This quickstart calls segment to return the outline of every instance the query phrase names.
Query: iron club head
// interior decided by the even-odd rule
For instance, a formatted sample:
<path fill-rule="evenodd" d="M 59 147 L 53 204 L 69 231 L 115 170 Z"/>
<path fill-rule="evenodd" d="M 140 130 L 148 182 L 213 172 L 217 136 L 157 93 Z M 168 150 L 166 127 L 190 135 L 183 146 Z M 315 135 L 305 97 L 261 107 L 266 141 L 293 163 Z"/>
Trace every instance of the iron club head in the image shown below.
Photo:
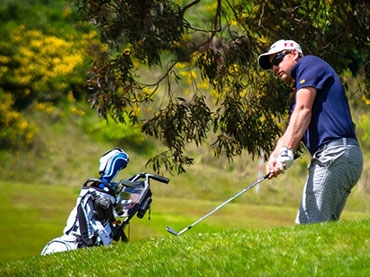
<path fill-rule="evenodd" d="M 178 236 L 179 235 L 178 232 L 177 232 L 173 229 L 171 227 L 167 226 L 166 229 L 168 232 L 174 235 Z"/>

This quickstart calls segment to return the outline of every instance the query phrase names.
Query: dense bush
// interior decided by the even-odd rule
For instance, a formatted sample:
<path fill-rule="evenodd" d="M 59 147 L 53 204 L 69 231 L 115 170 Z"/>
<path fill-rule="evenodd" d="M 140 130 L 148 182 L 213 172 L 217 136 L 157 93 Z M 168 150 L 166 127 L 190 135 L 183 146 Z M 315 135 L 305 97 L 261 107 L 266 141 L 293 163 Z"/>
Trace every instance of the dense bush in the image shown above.
<path fill-rule="evenodd" d="M 88 34 L 80 34 L 76 33 L 75 37 L 69 39 L 52 35 L 47 35 L 37 30 L 28 30 L 23 24 L 13 29 L 9 36 L 9 40 L 2 42 L 1 58 L 0 83 L 4 90 L 12 93 L 15 97 L 15 108 L 24 108 L 32 101 L 51 101 L 55 102 L 65 98 L 68 92 L 72 90 L 77 95 L 81 93 L 81 88 L 84 82 L 83 67 L 86 54 L 86 48 L 90 40 L 94 38 L 94 33 Z"/>
<path fill-rule="evenodd" d="M 0 97 L 2 101 L 0 111 L 1 115 L 0 128 L 6 130 L 0 134 L 1 148 L 10 150 L 31 144 L 37 129 L 22 116 L 22 112 L 32 109 L 48 113 L 59 103 L 67 102 L 71 103 L 70 99 L 75 99 L 85 101 L 86 92 L 84 88 L 85 76 L 87 69 L 89 49 L 94 49 L 96 43 L 96 33 L 90 28 L 82 28 L 83 25 L 77 26 L 73 25 L 74 20 L 71 8 L 63 1 L 19 1 L 15 4 L 11 1 L 5 1 L 0 6 L 0 12 L 2 24 L 0 30 L 3 38 L 0 43 Z"/>
<path fill-rule="evenodd" d="M 37 127 L 31 124 L 25 119 L 21 113 L 13 109 L 14 99 L 12 95 L 8 93 L 5 93 L 0 90 L 0 127 L 2 130 L 0 133 L 0 149 L 4 149 L 6 150 L 13 149 L 17 149 L 20 144 L 26 145 L 30 145 L 32 142 L 36 132 L 37 132 Z"/>

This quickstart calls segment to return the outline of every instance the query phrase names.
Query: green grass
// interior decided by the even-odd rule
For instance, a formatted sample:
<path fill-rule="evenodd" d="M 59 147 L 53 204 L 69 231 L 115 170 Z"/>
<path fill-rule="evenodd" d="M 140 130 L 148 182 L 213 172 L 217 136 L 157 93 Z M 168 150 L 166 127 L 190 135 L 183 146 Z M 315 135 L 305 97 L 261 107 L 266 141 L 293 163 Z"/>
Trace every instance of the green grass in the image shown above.
<path fill-rule="evenodd" d="M 38 256 L 45 244 L 53 238 L 61 235 L 69 213 L 74 206 L 79 189 L 71 186 L 57 186 L 4 182 L 0 182 L 0 223 L 0 233 L 0 261 L 4 261 L 34 256 Z M 129 228 L 130 242 L 136 242 L 150 238 L 164 238 L 169 236 L 165 229 L 166 226 L 170 226 L 176 230 L 180 230 L 188 226 L 226 200 L 226 194 L 223 200 L 216 200 L 181 198 L 162 196 L 155 191 L 159 186 L 152 183 L 153 201 L 150 219 L 148 214 L 142 219 L 134 218 Z M 244 199 L 256 197 L 255 192 L 251 190 L 240 197 L 239 201 L 232 202 L 198 224 L 187 232 L 192 233 L 221 232 L 226 229 L 244 230 L 257 229 L 265 229 L 284 226 L 289 227 L 293 226 L 297 207 L 286 205 L 276 205 L 248 203 Z M 359 221 L 370 217 L 368 212 L 349 209 L 344 212 L 342 217 L 343 221 L 355 220 Z M 264 193 L 262 187 L 260 193 Z M 170 183 L 167 189 L 170 190 Z"/>
<path fill-rule="evenodd" d="M 195 232 L 188 232 L 179 237 L 169 235 L 164 237 L 143 240 L 126 244 L 117 244 L 110 247 L 105 247 L 85 249 L 42 257 L 39 256 L 8 261 L 0 264 L 0 276 L 7 276 L 282 276 L 369 276 L 370 270 L 368 263 L 370 256 L 370 250 L 368 234 L 370 224 L 368 220 L 353 222 L 352 221 L 336 223 L 261 229 L 239 230 L 225 228 L 221 231 Z"/>

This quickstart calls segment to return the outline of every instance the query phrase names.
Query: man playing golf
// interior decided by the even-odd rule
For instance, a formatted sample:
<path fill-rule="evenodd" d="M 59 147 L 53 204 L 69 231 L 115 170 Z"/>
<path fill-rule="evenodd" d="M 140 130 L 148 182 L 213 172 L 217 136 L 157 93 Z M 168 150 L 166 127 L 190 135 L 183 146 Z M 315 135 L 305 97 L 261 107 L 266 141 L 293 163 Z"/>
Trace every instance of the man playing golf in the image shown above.
<path fill-rule="evenodd" d="M 270 179 L 275 177 L 291 166 L 294 160 L 294 151 L 302 140 L 312 156 L 301 202 L 295 223 L 304 224 L 339 220 L 347 199 L 352 189 L 358 181 L 362 172 L 363 164 L 362 152 L 357 141 L 348 103 L 344 89 L 339 78 L 333 68 L 323 60 L 315 56 L 310 55 L 304 56 L 301 48 L 294 40 L 279 40 L 272 45 L 267 53 L 258 56 L 258 62 L 262 69 L 271 69 L 282 81 L 295 84 L 295 100 L 291 107 L 288 127 L 278 142 L 267 163 L 267 170 Z"/>

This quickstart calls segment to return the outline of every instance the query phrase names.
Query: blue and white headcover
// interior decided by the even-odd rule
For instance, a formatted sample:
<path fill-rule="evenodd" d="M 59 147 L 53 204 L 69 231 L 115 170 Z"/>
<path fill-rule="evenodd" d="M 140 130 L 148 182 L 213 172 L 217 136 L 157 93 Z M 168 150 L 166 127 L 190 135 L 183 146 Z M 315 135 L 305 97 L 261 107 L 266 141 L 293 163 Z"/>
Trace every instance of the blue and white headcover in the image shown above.
<path fill-rule="evenodd" d="M 122 149 L 118 148 L 113 148 L 102 155 L 100 159 L 99 174 L 101 175 L 101 179 L 105 182 L 114 182 L 117 177 L 118 176 L 120 171 L 126 167 L 129 162 L 129 156 Z"/>

